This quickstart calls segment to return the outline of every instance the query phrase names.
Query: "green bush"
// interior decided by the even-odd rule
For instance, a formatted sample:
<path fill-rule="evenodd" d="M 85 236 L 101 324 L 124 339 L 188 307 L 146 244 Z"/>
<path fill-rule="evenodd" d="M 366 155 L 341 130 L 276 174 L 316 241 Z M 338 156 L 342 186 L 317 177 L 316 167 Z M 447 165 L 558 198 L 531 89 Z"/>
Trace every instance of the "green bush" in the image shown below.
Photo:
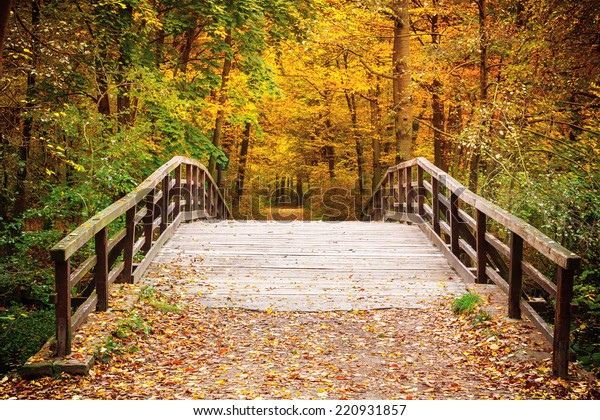
<path fill-rule="evenodd" d="M 35 354 L 54 333 L 55 316 L 53 309 L 40 309 L 31 311 L 24 306 L 15 304 L 0 311 L 0 373 L 5 373 L 14 369 L 26 362 L 28 358 Z"/>

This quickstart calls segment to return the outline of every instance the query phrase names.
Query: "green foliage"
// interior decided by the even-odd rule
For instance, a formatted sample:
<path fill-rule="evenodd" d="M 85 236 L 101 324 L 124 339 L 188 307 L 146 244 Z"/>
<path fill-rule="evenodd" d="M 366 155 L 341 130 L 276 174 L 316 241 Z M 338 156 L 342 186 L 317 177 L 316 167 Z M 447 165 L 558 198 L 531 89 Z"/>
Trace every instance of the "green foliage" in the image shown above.
<path fill-rule="evenodd" d="M 471 292 L 468 292 L 457 298 L 454 300 L 451 308 L 452 312 L 458 315 L 467 314 L 474 314 L 477 310 L 481 301 L 481 297 L 475 293 Z"/>
<path fill-rule="evenodd" d="M 7 308 L 0 308 L 0 374 L 16 368 L 26 362 L 28 358 L 34 355 L 40 348 L 54 333 L 54 311 L 51 309 L 45 309 L 31 310 L 22 305 L 13 304 Z"/>
<path fill-rule="evenodd" d="M 163 312 L 168 313 L 180 313 L 182 309 L 177 306 L 171 303 L 164 299 L 156 289 L 152 287 L 147 287 L 143 289 L 141 295 L 141 299 L 147 302 L 151 306 Z"/>
<path fill-rule="evenodd" d="M 126 318 L 122 320 L 118 323 L 117 328 L 113 333 L 114 337 L 121 339 L 132 337 L 136 337 L 136 333 L 140 333 L 144 335 L 150 334 L 152 330 L 151 326 L 146 323 L 143 318 L 136 314 L 132 314 Z"/>

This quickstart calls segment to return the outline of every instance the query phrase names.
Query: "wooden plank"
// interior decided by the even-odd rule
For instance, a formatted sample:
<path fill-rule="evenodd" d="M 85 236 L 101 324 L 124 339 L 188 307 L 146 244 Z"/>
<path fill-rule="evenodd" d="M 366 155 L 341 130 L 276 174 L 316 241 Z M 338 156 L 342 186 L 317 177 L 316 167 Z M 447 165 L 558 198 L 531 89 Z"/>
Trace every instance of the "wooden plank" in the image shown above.
<path fill-rule="evenodd" d="M 125 266 L 125 262 L 121 261 L 110 271 L 107 278 L 107 282 L 109 286 L 114 282 L 123 271 Z"/>
<path fill-rule="evenodd" d="M 455 193 L 451 193 L 450 206 L 451 217 L 450 218 L 450 227 L 451 231 L 450 236 L 451 251 L 455 256 L 459 257 L 459 249 L 460 251 L 459 243 L 460 237 L 459 230 L 460 218 L 458 212 L 458 197 Z"/>
<path fill-rule="evenodd" d="M 212 306 L 233 306 L 253 309 L 298 310 L 340 310 L 393 307 L 422 307 L 422 302 L 444 294 L 461 294 L 464 290 L 464 283 L 418 227 L 395 224 L 348 222 L 333 223 L 317 222 L 197 222 L 190 224 L 182 225 L 153 261 L 147 275 L 168 275 L 170 284 L 179 285 L 193 294 L 199 292 L 203 303 Z M 190 282 L 183 273 L 189 272 L 194 282 Z"/>
<path fill-rule="evenodd" d="M 175 202 L 174 211 L 174 216 L 176 216 L 181 212 L 182 191 L 181 187 L 182 181 L 182 166 L 180 165 L 175 168 L 174 177 L 174 204 Z"/>
<path fill-rule="evenodd" d="M 486 234 L 487 216 L 478 209 L 476 212 L 476 224 L 475 228 L 476 232 L 476 256 L 475 260 L 477 269 L 477 283 L 482 284 L 487 283 L 486 271 L 488 250 L 488 245 L 486 239 Z"/>
<path fill-rule="evenodd" d="M 523 272 L 529 276 L 539 285 L 547 292 L 552 296 L 550 297 L 556 297 L 557 293 L 557 286 L 542 273 L 536 268 L 527 262 L 523 261 L 522 266 Z"/>
<path fill-rule="evenodd" d="M 65 261 L 55 261 L 56 294 L 57 298 L 55 309 L 56 324 L 57 356 L 62 357 L 71 352 L 71 341 L 72 337 L 71 330 L 71 303 L 70 274 L 70 260 L 68 259 Z"/>
<path fill-rule="evenodd" d="M 509 289 L 508 314 L 510 318 L 521 319 L 521 312 L 520 305 L 522 290 L 522 268 L 523 246 L 523 240 L 520 236 L 513 232 L 512 231 L 510 250 L 511 252 L 509 274 Z"/>
<path fill-rule="evenodd" d="M 492 281 L 495 284 L 506 294 L 508 295 L 509 291 L 509 287 L 507 282 L 503 279 L 501 275 L 492 268 L 487 266 L 486 270 L 486 274 Z"/>
<path fill-rule="evenodd" d="M 460 260 L 455 256 L 438 235 L 427 225 L 427 224 L 423 223 L 418 225 L 425 233 L 429 238 L 442 252 L 451 265 L 466 282 L 474 283 L 475 277 L 468 268 L 464 266 Z"/>
<path fill-rule="evenodd" d="M 108 234 L 106 226 L 95 235 L 95 252 L 97 256 L 97 263 L 95 269 L 95 289 L 98 296 L 98 301 L 96 309 L 98 311 L 106 311 L 108 307 L 108 271 L 109 267 L 108 260 L 107 238 Z"/>
<path fill-rule="evenodd" d="M 124 267 L 121 281 L 129 284 L 132 280 L 133 262 L 135 242 L 135 228 L 136 208 L 133 207 L 126 211 L 126 235 L 123 247 L 124 249 Z"/>
<path fill-rule="evenodd" d="M 144 258 L 135 268 L 133 274 L 134 284 L 138 281 L 144 273 L 152 261 L 155 256 L 157 255 L 161 248 L 172 235 L 173 233 L 178 227 L 180 223 L 183 219 L 183 213 L 180 213 L 168 227 L 159 237 L 150 249 L 146 254 Z"/>
<path fill-rule="evenodd" d="M 424 185 L 424 171 L 422 167 L 417 166 L 417 212 L 422 218 L 425 214 L 424 209 L 424 202 L 426 195 L 426 191 Z"/>
<path fill-rule="evenodd" d="M 167 173 L 162 181 L 162 189 L 160 192 L 162 196 L 161 199 L 159 208 L 160 210 L 160 217 L 161 219 L 159 227 L 161 233 L 165 231 L 168 225 L 170 194 L 169 183 L 170 185 L 170 175 Z"/>
<path fill-rule="evenodd" d="M 140 222 L 146 215 L 148 211 L 149 210 L 145 207 L 142 207 L 140 210 L 135 213 L 134 224 L 136 224 Z"/>
<path fill-rule="evenodd" d="M 568 378 L 569 349 L 571 312 L 571 303 L 573 292 L 573 287 L 574 271 L 560 266 L 557 273 L 557 298 L 554 322 L 553 361 L 553 375 L 563 378 Z"/>
<path fill-rule="evenodd" d="M 74 331 L 82 325 L 85 321 L 91 312 L 95 311 L 98 303 L 98 297 L 95 290 L 86 300 L 83 304 L 80 305 L 72 317 L 71 324 L 71 330 Z"/>
<path fill-rule="evenodd" d="M 93 269 L 97 261 L 96 255 L 91 255 L 93 256 L 88 257 L 84 262 L 79 265 L 75 271 L 71 274 L 69 287 L 71 288 L 77 285 L 85 275 L 89 273 L 91 269 Z"/>
<path fill-rule="evenodd" d="M 554 339 L 554 334 L 551 328 L 535 310 L 528 303 L 521 299 L 520 306 L 521 304 L 521 310 L 530 320 L 548 341 L 550 343 L 552 343 Z"/>
<path fill-rule="evenodd" d="M 432 175 L 432 205 L 433 213 L 432 228 L 434 232 L 437 236 L 441 236 L 440 225 L 440 209 L 439 200 L 440 196 L 439 191 L 439 180 Z"/>
<path fill-rule="evenodd" d="M 406 196 L 405 194 L 406 212 L 411 214 L 413 211 L 413 202 L 415 198 L 414 195 L 414 190 L 412 180 L 412 166 L 408 166 L 405 170 L 405 186 Z"/>

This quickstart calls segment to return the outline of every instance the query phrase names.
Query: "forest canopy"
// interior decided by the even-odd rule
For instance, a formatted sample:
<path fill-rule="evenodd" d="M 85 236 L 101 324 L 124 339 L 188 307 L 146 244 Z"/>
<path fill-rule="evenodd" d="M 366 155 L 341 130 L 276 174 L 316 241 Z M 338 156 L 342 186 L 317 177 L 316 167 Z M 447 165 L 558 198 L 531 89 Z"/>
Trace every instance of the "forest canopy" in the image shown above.
<path fill-rule="evenodd" d="M 174 155 L 190 156 L 203 162 L 219 179 L 239 218 L 265 218 L 264 208 L 277 203 L 282 187 L 294 198 L 286 204 L 301 205 L 312 219 L 353 218 L 388 167 L 411 157 L 424 156 L 478 193 L 519 216 L 584 258 L 575 289 L 574 349 L 581 363 L 592 369 L 600 368 L 600 71 L 600 4 L 594 0 L 313 0 L 185 0 L 11 0 L 0 5 L 0 305 L 0 368 L 6 370 L 21 362 L 24 339 L 17 329 L 45 340 L 53 328 L 51 299 L 54 279 L 47 250 L 74 227 L 119 198 Z"/>

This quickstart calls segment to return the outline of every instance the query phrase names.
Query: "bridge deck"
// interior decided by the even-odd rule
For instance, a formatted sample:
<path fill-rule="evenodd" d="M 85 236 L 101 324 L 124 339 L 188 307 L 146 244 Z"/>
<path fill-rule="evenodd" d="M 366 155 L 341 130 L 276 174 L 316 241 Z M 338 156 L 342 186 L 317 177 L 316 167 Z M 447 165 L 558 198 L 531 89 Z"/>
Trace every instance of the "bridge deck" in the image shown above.
<path fill-rule="evenodd" d="M 198 295 L 202 302 L 209 307 L 239 307 L 248 309 L 282 311 L 309 311 L 424 307 L 423 302 L 442 295 L 463 293 L 465 285 L 448 264 L 443 256 L 417 227 L 395 223 L 333 222 L 279 222 L 201 221 L 181 225 L 150 266 L 146 278 L 168 277 L 169 282 L 162 282 Z"/>

